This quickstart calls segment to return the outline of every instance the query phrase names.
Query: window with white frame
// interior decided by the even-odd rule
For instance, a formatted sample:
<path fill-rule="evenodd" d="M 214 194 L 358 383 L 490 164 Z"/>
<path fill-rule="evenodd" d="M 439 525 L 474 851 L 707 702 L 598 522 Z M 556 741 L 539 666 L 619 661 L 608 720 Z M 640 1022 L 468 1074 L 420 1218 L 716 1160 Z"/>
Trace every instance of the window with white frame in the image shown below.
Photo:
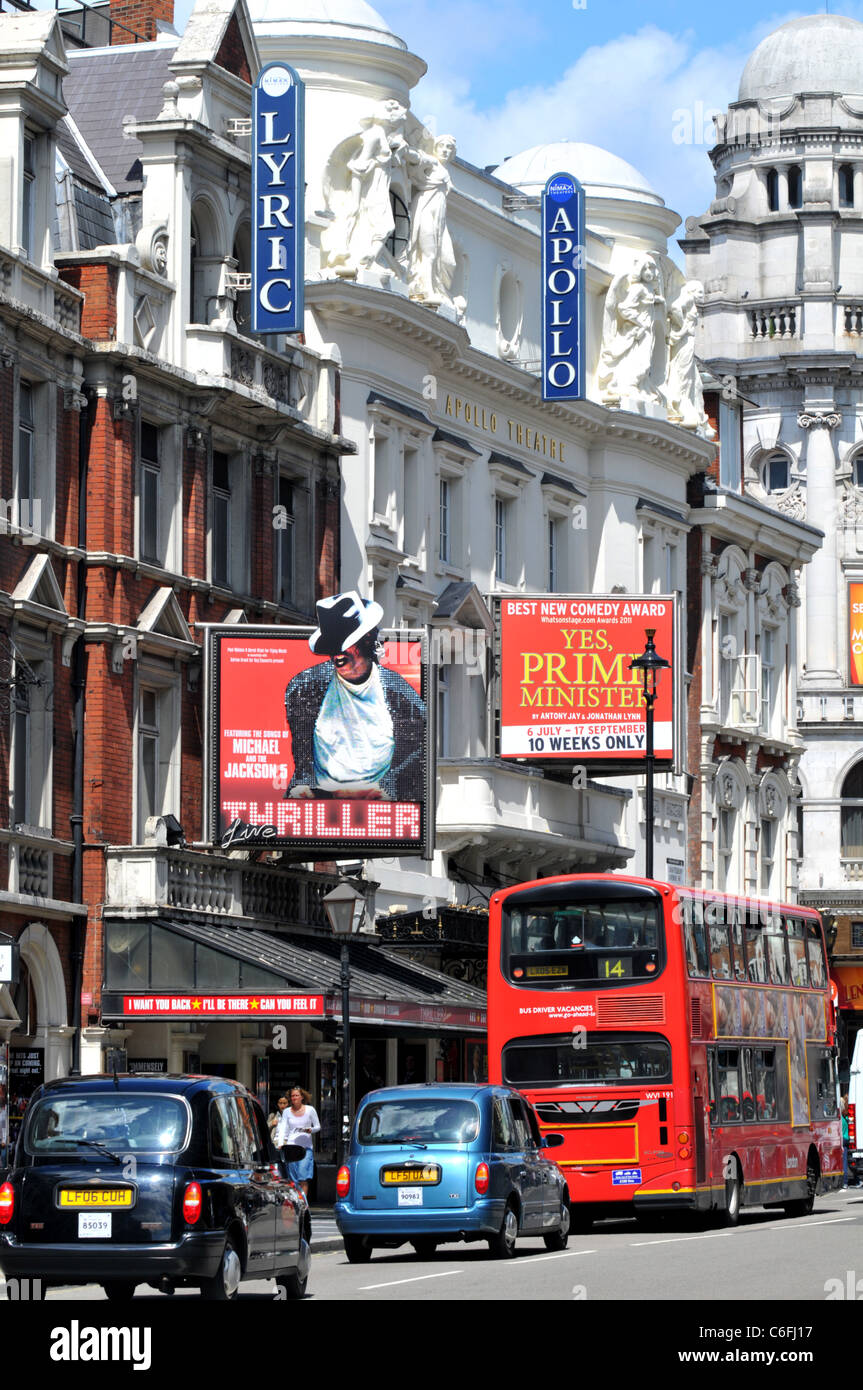
<path fill-rule="evenodd" d="M 143 668 L 139 672 L 137 711 L 137 755 L 136 766 L 138 833 L 139 843 L 143 838 L 147 821 L 150 817 L 171 814 L 179 816 L 179 703 L 180 697 L 179 678 Z"/>
<path fill-rule="evenodd" d="M 50 694 L 51 664 L 47 657 L 38 660 L 33 650 L 28 649 L 26 656 L 27 672 L 17 661 L 12 703 L 11 798 L 11 823 L 51 828 L 52 786 L 51 765 L 53 742 L 53 729 Z"/>
<path fill-rule="evenodd" d="M 33 397 L 33 387 L 30 382 L 22 380 L 19 384 L 18 399 L 18 432 L 17 485 L 16 490 L 19 512 L 19 524 L 32 526 L 32 521 L 36 491 L 35 466 L 35 443 Z"/>
<path fill-rule="evenodd" d="M 211 474 L 210 529 L 210 571 L 213 584 L 245 592 L 249 586 L 248 503 L 248 469 L 245 455 L 239 452 L 232 454 L 219 448 L 212 451 Z"/>
<path fill-rule="evenodd" d="M 141 558 L 156 564 L 162 563 L 161 491 L 160 431 L 157 426 L 143 420 L 140 425 L 139 520 L 139 543 Z"/>
<path fill-rule="evenodd" d="M 374 520 L 388 524 L 392 524 L 394 497 L 393 474 L 393 459 L 395 442 L 386 430 L 377 422 L 374 429 L 373 456 L 374 484 L 373 491 L 373 502 Z"/>
<path fill-rule="evenodd" d="M 760 635 L 761 699 L 760 726 L 763 731 L 768 733 L 772 731 L 775 715 L 777 683 L 776 658 L 777 638 L 776 629 L 764 627 Z"/>
<path fill-rule="evenodd" d="M 735 617 L 728 613 L 720 613 L 718 620 L 717 660 L 718 664 L 718 695 L 719 717 L 722 724 L 732 723 L 732 694 L 734 689 L 736 668 L 737 646 Z"/>
<path fill-rule="evenodd" d="M 777 824 L 774 820 L 761 819 L 759 836 L 760 844 L 760 892 L 766 896 L 770 896 L 772 890 L 777 832 Z"/>
<path fill-rule="evenodd" d="M 788 457 L 783 453 L 774 453 L 765 460 L 762 472 L 763 486 L 766 492 L 770 494 L 785 492 L 790 484 L 790 465 Z"/>
<path fill-rule="evenodd" d="M 494 583 L 509 583 L 509 556 L 510 502 L 506 499 L 497 496 L 494 501 Z"/>
<path fill-rule="evenodd" d="M 446 477 L 441 477 L 439 481 L 439 523 L 438 530 L 439 540 L 438 551 L 440 563 L 449 564 L 452 560 L 451 528 L 452 520 L 452 501 L 453 483 L 451 479 Z"/>
<path fill-rule="evenodd" d="M 295 489 L 293 480 L 280 473 L 278 481 L 278 501 L 275 566 L 276 576 L 276 601 L 283 606 L 294 607 L 296 596 L 296 530 Z"/>
<path fill-rule="evenodd" d="M 437 669 L 437 753 L 440 758 L 448 757 L 449 752 L 450 696 L 450 685 L 451 669 L 448 665 L 440 664 Z"/>
<path fill-rule="evenodd" d="M 36 242 L 36 138 L 32 133 L 26 131 L 23 142 L 22 186 L 21 194 L 22 200 L 21 216 L 23 254 L 31 261 L 35 259 Z"/>
<path fill-rule="evenodd" d="M 423 500 L 421 454 L 415 444 L 407 443 L 403 447 L 402 462 L 402 486 L 401 490 L 402 512 L 402 549 L 406 555 L 419 558 L 424 539 L 424 528 L 422 518 Z"/>
<path fill-rule="evenodd" d="M 741 488 L 741 413 L 738 405 L 720 399 L 719 410 L 720 485 L 738 493 Z"/>
<path fill-rule="evenodd" d="M 554 593 L 561 591 L 563 570 L 562 568 L 565 531 L 564 519 L 550 514 L 547 519 L 547 586 L 548 592 Z"/>
<path fill-rule="evenodd" d="M 669 540 L 666 540 L 665 549 L 665 593 L 674 594 L 678 588 L 678 547 Z"/>

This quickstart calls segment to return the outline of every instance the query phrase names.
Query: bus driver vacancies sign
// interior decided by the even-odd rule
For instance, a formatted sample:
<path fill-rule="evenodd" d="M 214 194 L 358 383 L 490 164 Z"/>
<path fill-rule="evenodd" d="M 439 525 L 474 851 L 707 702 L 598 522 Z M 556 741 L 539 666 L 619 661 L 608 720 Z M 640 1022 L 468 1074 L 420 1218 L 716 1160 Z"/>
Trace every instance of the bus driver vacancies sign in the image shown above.
<path fill-rule="evenodd" d="M 424 632 L 401 630 L 396 634 L 366 631 L 355 644 L 341 610 L 351 604 L 352 595 L 343 595 L 318 606 L 335 615 L 327 630 L 284 628 L 208 628 L 208 759 L 207 774 L 208 839 L 224 848 L 290 848 L 326 851 L 326 859 L 355 855 L 428 854 L 431 835 L 430 790 L 435 773 L 429 762 L 428 693 L 429 672 Z"/>
<path fill-rule="evenodd" d="M 675 598 L 662 596 L 594 596 L 525 596 L 500 600 L 501 708 L 500 755 L 505 758 L 566 759 L 578 762 L 632 762 L 645 758 L 646 724 L 641 674 L 629 669 L 631 660 L 645 651 L 646 629 L 655 629 L 656 652 L 672 664 L 660 677 L 654 713 L 655 757 L 660 761 L 673 762 L 675 749 L 676 647 Z"/>

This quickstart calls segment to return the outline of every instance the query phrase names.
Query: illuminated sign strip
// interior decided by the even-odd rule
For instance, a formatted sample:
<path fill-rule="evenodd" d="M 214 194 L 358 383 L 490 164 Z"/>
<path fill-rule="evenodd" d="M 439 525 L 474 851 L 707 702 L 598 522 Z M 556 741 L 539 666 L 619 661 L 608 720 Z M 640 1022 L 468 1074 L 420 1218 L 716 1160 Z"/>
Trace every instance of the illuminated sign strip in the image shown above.
<path fill-rule="evenodd" d="M 542 375 L 543 400 L 573 400 L 585 397 L 585 280 L 586 270 L 585 197 L 581 184 L 569 174 L 561 173 L 548 180 L 542 201 L 543 296 Z"/>
<path fill-rule="evenodd" d="M 253 91 L 252 124 L 252 201 L 254 220 L 252 243 L 252 331 L 256 333 L 297 333 L 303 330 L 304 296 L 304 87 L 295 70 L 279 62 L 264 66 Z"/>
<path fill-rule="evenodd" d="M 123 997 L 123 1016 L 129 1018 L 200 1018 L 299 1017 L 322 1017 L 324 1013 L 324 999 L 322 995 L 269 994 L 264 992 L 254 995 L 221 995 L 209 996 L 202 994 L 182 995 L 136 995 Z"/>

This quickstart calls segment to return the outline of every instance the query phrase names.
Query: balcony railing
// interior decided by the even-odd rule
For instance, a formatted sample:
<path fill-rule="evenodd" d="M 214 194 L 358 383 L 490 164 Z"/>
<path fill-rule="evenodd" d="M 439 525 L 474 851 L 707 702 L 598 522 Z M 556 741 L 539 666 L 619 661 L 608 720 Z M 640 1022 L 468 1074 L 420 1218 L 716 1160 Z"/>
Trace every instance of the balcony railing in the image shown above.
<path fill-rule="evenodd" d="M 261 923 L 271 930 L 275 927 L 326 927 L 326 916 L 320 900 L 337 883 L 337 878 L 269 865 L 258 865 L 220 855 L 151 845 L 107 848 L 106 908 L 134 913 L 161 912 L 211 916 L 239 921 L 249 926 Z"/>

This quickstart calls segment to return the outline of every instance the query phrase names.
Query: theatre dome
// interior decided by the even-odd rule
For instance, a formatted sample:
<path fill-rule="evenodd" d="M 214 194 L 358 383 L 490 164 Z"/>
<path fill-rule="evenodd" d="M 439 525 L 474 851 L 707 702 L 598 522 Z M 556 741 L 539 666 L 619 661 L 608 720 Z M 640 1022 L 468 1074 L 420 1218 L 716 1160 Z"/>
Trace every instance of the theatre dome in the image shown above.
<path fill-rule="evenodd" d="M 741 77 L 738 100 L 743 101 L 813 93 L 863 94 L 863 23 L 840 15 L 819 14 L 790 20 L 765 38 L 751 54 Z"/>
<path fill-rule="evenodd" d="M 541 194 L 550 178 L 557 173 L 568 173 L 580 181 L 587 195 L 664 206 L 664 201 L 639 171 L 619 157 L 600 147 L 588 143 L 561 141 L 533 147 L 504 161 L 494 172 L 496 177 L 533 197 Z"/>

